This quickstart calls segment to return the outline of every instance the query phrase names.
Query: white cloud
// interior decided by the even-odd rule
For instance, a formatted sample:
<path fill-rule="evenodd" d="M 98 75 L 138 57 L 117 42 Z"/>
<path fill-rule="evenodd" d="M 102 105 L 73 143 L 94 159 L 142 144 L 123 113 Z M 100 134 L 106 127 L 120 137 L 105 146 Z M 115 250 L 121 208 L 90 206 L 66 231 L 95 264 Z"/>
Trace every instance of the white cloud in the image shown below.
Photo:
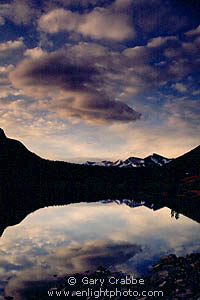
<path fill-rule="evenodd" d="M 191 138 L 195 136 L 194 128 L 196 132 L 197 131 L 199 130 L 200 126 L 199 114 L 200 114 L 199 100 L 191 100 L 186 97 L 182 97 L 184 98 L 177 98 L 176 101 L 171 102 L 167 102 L 164 106 L 165 111 L 168 115 L 168 120 L 169 126 L 174 126 L 174 128 L 179 129 L 177 128 L 182 129 L 185 133 L 185 134 L 190 131 L 191 137 Z"/>
<path fill-rule="evenodd" d="M 180 59 L 176 61 L 174 60 L 172 64 L 170 65 L 169 66 L 169 74 L 174 77 L 174 80 L 182 80 L 184 77 L 185 76 L 192 72 L 193 68 L 192 61 L 190 64 L 188 60 L 189 59 L 184 59 L 180 58 Z"/>
<path fill-rule="evenodd" d="M 0 88 L 1 86 L 0 93 L 0 101 L 2 97 L 7 97 L 10 93 L 10 95 L 14 95 L 17 92 L 15 88 L 14 90 L 13 87 L 12 87 L 8 77 L 10 72 L 14 70 L 14 66 L 12 64 L 1 66 L 0 67 Z"/>
<path fill-rule="evenodd" d="M 200 34 L 200 25 L 198 25 L 195 29 L 188 31 L 184 34 L 187 36 L 191 36 Z"/>
<path fill-rule="evenodd" d="M 187 87 L 183 84 L 181 83 L 177 83 L 173 85 L 173 89 L 174 88 L 178 91 L 182 93 L 185 93 L 187 91 Z"/>
<path fill-rule="evenodd" d="M 126 11 L 128 9 L 130 9 L 131 5 L 133 2 L 132 0 L 116 0 L 112 5 L 113 9 L 115 9 L 119 11 L 121 11 L 125 10 Z"/>
<path fill-rule="evenodd" d="M 19 0 L 13 0 L 11 3 L 7 4 L 1 4 L 0 7 L 0 12 L 2 17 L 7 18 L 17 24 L 29 24 L 33 19 L 39 15 L 39 11 L 36 10 L 38 9 L 33 8 L 31 0 L 23 0 L 17 1 Z"/>
<path fill-rule="evenodd" d="M 3 75 L 7 74 L 14 69 L 14 66 L 12 65 L 9 65 L 5 66 L 0 66 L 0 74 Z"/>
<path fill-rule="evenodd" d="M 97 8 L 90 13 L 84 16 L 83 22 L 78 26 L 78 31 L 84 35 L 92 37 L 96 39 L 100 39 L 104 38 L 118 41 L 123 40 L 129 38 L 134 39 L 135 35 L 135 32 L 132 25 L 130 23 L 129 19 L 127 15 L 118 13 L 114 13 L 104 8 Z"/>
<path fill-rule="evenodd" d="M 136 46 L 132 48 L 128 48 L 123 51 L 123 54 L 130 59 L 131 59 L 131 61 L 130 65 L 135 65 L 142 64 L 142 65 L 149 62 L 149 55 L 150 53 L 147 47 L 145 46 Z"/>
<path fill-rule="evenodd" d="M 79 42 L 79 43 L 72 46 L 73 45 L 66 44 L 67 50 L 70 54 L 70 56 L 75 56 L 80 59 L 81 58 L 88 61 L 88 60 L 96 58 L 95 59 L 100 62 L 100 59 L 102 62 L 102 58 L 105 58 L 109 53 L 108 48 L 107 48 L 96 43 L 89 42 L 91 43 L 85 42 Z"/>
<path fill-rule="evenodd" d="M 178 39 L 174 36 L 169 36 L 165 37 L 157 37 L 152 39 L 148 42 L 147 47 L 154 48 L 154 47 L 157 48 L 157 47 L 159 48 L 160 47 L 165 43 L 170 40 L 176 40 Z"/>
<path fill-rule="evenodd" d="M 96 7 L 92 12 L 81 15 L 81 14 L 62 9 L 56 9 L 47 13 L 41 17 L 38 23 L 41 30 L 51 33 L 55 33 L 63 31 L 69 32 L 74 31 L 93 38 L 96 39 L 109 39 L 119 41 L 129 38 L 135 38 L 135 32 L 133 26 L 130 22 L 129 17 L 125 13 L 121 13 L 108 8 L 104 8 Z"/>
<path fill-rule="evenodd" d="M 200 95 L 200 90 L 196 90 L 192 92 L 192 96 L 193 95 L 195 96 Z"/>
<path fill-rule="evenodd" d="M 41 29 L 46 32 L 52 33 L 56 33 L 62 31 L 75 31 L 77 28 L 78 23 L 80 18 L 81 18 L 80 14 L 71 12 L 72 11 L 61 9 L 56 9 L 42 16 L 41 17 L 38 24 Z"/>
<path fill-rule="evenodd" d="M 23 42 L 23 38 L 19 38 L 18 40 L 12 41 L 11 40 L 6 42 L 0 43 L 0 56 L 9 56 L 12 52 L 23 49 L 25 46 Z"/>
<path fill-rule="evenodd" d="M 30 57 L 34 58 L 38 58 L 42 56 L 47 54 L 47 52 L 43 50 L 39 47 L 34 47 L 36 48 L 28 49 L 24 52 L 24 55 Z"/>
<path fill-rule="evenodd" d="M 182 53 L 180 48 L 177 48 L 169 47 L 164 50 L 164 54 L 168 59 L 177 58 L 180 56 L 181 56 Z"/>

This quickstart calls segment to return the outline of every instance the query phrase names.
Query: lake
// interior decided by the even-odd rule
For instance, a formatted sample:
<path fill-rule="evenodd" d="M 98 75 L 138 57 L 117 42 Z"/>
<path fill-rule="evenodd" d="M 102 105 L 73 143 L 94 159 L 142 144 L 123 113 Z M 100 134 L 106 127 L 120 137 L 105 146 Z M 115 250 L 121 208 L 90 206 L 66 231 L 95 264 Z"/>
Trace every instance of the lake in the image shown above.
<path fill-rule="evenodd" d="M 110 200 L 92 203 L 82 203 L 42 208 L 30 214 L 18 225 L 7 227 L 0 239 L 0 299 L 4 299 L 4 296 L 12 296 L 19 300 L 30 299 L 41 300 L 34 298 L 40 293 L 44 296 L 49 288 L 53 288 L 55 280 L 67 274 L 83 273 L 88 270 L 95 271 L 99 266 L 103 266 L 113 271 L 120 271 L 137 276 L 142 276 L 151 270 L 151 265 L 155 263 L 162 254 L 174 253 L 179 256 L 183 256 L 189 253 L 200 251 L 200 224 L 165 207 L 155 210 L 149 207 L 126 200 L 120 201 L 111 201 Z"/>

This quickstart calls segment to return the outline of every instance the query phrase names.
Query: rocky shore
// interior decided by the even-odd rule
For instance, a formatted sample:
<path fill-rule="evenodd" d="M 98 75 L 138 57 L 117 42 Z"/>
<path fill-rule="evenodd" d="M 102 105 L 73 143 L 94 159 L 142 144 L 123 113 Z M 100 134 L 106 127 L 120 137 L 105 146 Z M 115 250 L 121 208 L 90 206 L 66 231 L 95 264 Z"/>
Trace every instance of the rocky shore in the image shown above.
<path fill-rule="evenodd" d="M 76 274 L 72 277 L 66 276 L 62 280 L 58 280 L 56 287 L 50 289 L 51 295 L 51 299 L 58 299 L 56 292 L 61 292 L 61 300 L 64 293 L 68 292 L 68 299 L 88 299 L 114 299 L 125 299 L 148 300 L 152 299 L 173 300 L 185 299 L 190 300 L 196 300 L 200 299 L 200 252 L 187 255 L 186 257 L 177 257 L 176 255 L 172 254 L 161 257 L 157 264 L 153 265 L 153 270 L 151 275 L 140 278 L 136 278 L 120 272 L 112 273 L 108 270 L 100 266 L 95 273 L 90 273 L 89 271 L 84 274 Z M 75 278 L 75 284 L 69 285 L 71 278 Z M 62 299 L 66 299 L 66 293 L 64 298 Z"/>
<path fill-rule="evenodd" d="M 159 263 L 153 266 L 153 275 L 149 277 L 146 277 L 146 283 L 150 288 L 164 291 L 163 292 L 163 297 L 160 299 L 173 300 L 183 299 L 192 300 L 196 300 L 200 299 L 200 253 L 195 253 L 182 257 L 177 257 L 173 254 L 164 256 L 160 258 Z M 150 297 L 136 298 L 142 300 L 151 299 L 155 299 Z"/>

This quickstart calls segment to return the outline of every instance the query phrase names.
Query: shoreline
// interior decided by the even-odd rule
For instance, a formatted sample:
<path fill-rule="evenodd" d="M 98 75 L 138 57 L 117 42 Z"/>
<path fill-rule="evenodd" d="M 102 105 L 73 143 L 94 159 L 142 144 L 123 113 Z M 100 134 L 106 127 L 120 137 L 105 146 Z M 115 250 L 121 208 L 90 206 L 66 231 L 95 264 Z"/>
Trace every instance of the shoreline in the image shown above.
<path fill-rule="evenodd" d="M 57 297 L 56 293 L 59 292 L 64 293 L 69 292 L 73 299 L 115 299 L 125 299 L 148 300 L 152 299 L 171 300 L 187 299 L 188 300 L 196 300 L 200 299 L 200 253 L 191 253 L 193 254 L 188 254 L 184 257 L 177 257 L 175 254 L 165 255 L 160 258 L 157 263 L 152 266 L 153 270 L 151 275 L 135 278 L 132 276 L 119 272 L 112 272 L 100 266 L 95 272 L 91 273 L 88 271 L 84 274 L 80 274 L 78 273 L 72 276 L 66 276 L 57 282 L 57 286 L 48 290 L 52 293 L 51 300 Z M 70 278 L 74 278 L 75 284 L 69 285 Z"/>

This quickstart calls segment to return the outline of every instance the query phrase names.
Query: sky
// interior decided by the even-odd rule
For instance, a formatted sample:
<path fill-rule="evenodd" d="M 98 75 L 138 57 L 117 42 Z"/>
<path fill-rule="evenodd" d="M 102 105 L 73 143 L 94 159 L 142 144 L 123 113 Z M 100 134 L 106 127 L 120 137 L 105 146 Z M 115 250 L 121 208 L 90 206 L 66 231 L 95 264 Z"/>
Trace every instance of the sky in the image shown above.
<path fill-rule="evenodd" d="M 200 7 L 197 0 L 15 0 L 1 0 L 0 5 L 0 125 L 8 137 L 20 140 L 32 151 L 45 158 L 78 162 L 90 160 L 108 159 L 112 160 L 123 159 L 133 156 L 142 158 L 155 152 L 169 158 L 179 156 L 200 144 L 200 91 L 199 87 L 200 77 Z"/>

